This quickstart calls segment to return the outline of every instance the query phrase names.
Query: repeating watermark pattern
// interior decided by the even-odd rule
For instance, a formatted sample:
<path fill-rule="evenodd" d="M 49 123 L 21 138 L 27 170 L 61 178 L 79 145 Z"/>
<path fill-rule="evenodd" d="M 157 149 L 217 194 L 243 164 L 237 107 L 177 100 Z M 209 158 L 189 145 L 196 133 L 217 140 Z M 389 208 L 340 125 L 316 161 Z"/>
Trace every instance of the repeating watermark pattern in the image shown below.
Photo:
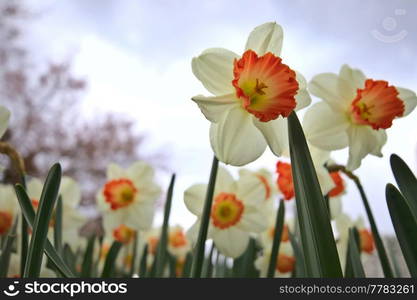
<path fill-rule="evenodd" d="M 375 29 L 371 30 L 371 35 L 378 40 L 385 43 L 393 43 L 398 42 L 404 39 L 408 35 L 408 31 L 404 29 L 398 31 L 398 26 L 397 19 L 393 17 L 386 17 L 382 22 L 382 27 L 386 33 L 381 32 L 379 29 Z M 404 16 L 408 12 L 404 9 L 394 9 L 395 16 Z"/>
<path fill-rule="evenodd" d="M 23 283 L 19 286 L 19 281 L 14 281 L 13 284 L 9 284 L 7 288 L 3 292 L 6 296 L 13 297 L 19 295 L 20 293 L 29 295 L 38 294 L 46 294 L 65 295 L 73 297 L 79 294 L 127 294 L 127 283 L 109 283 L 104 281 L 92 283 L 83 281 L 67 283 L 65 282 L 40 282 L 36 281 Z"/>

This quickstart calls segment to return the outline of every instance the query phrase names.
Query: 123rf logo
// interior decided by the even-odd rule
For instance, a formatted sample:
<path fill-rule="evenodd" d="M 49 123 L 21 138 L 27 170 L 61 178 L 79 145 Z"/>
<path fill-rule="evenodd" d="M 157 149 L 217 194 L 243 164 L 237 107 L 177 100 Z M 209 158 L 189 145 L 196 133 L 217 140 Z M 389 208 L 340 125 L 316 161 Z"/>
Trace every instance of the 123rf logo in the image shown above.
<path fill-rule="evenodd" d="M 13 284 L 8 285 L 7 289 L 3 290 L 4 294 L 10 297 L 16 296 L 20 293 L 29 294 L 56 294 L 69 295 L 71 298 L 78 294 L 127 294 L 127 283 L 108 283 L 104 281 L 93 283 L 83 281 L 70 283 L 55 282 L 51 283 L 47 282 L 41 282 L 35 281 L 26 283 L 19 289 L 19 281 L 14 281 Z"/>

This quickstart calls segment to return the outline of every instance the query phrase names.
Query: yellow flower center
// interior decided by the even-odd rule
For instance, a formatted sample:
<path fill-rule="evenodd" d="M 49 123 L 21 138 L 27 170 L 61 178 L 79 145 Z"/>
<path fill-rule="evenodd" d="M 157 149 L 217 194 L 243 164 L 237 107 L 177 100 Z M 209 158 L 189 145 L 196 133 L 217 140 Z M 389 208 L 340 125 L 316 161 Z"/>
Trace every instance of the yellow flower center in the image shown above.
<path fill-rule="evenodd" d="M 116 240 L 124 244 L 128 244 L 129 243 L 133 240 L 135 232 L 133 229 L 123 224 L 113 230 L 113 236 L 115 239 Z"/>
<path fill-rule="evenodd" d="M 216 196 L 212 209 L 211 216 L 213 225 L 221 229 L 225 229 L 238 223 L 243 213 L 244 209 L 244 204 L 237 198 L 235 194 L 227 193 L 221 193 Z"/>
<path fill-rule="evenodd" d="M 124 207 L 128 206 L 133 203 L 135 199 L 138 192 L 137 188 L 136 188 L 131 180 L 124 178 L 113 180 L 106 183 L 103 192 L 106 202 L 110 204 L 111 209 L 115 210 Z"/>

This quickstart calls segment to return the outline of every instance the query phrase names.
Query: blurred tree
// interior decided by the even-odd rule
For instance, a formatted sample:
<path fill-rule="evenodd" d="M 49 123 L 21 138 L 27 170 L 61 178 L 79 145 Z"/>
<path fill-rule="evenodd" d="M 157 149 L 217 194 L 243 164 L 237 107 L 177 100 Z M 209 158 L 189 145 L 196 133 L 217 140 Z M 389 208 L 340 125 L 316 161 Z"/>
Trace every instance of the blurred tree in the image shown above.
<path fill-rule="evenodd" d="M 12 110 L 12 117 L 9 129 L 3 139 L 14 145 L 24 158 L 28 174 L 34 176 L 45 176 L 50 166 L 57 161 L 61 162 L 65 174 L 73 177 L 81 183 L 84 190 L 84 202 L 89 203 L 94 201 L 95 191 L 104 183 L 106 166 L 110 161 L 122 164 L 142 159 L 154 162 L 161 167 L 166 157 L 160 153 L 152 156 L 145 156 L 140 152 L 141 146 L 145 140 L 145 136 L 136 133 L 134 129 L 135 123 L 131 119 L 112 113 L 100 114 L 90 121 L 83 119 L 81 112 L 81 97 L 87 82 L 72 75 L 70 63 L 49 63 L 43 70 L 39 71 L 39 66 L 29 60 L 31 49 L 22 43 L 22 35 L 31 15 L 24 7 L 20 1 L 4 1 L 0 0 L 0 103 Z M 10 168 L 5 172 L 7 181 L 15 182 L 15 175 Z"/>

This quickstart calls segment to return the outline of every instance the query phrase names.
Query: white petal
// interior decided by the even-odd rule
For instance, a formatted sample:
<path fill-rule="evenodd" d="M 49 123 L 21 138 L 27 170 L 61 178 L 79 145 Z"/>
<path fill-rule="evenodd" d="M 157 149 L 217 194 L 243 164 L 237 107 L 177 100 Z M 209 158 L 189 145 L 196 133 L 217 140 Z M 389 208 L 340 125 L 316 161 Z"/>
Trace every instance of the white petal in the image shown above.
<path fill-rule="evenodd" d="M 202 212 L 204 204 L 207 187 L 207 185 L 205 184 L 195 184 L 187 189 L 184 193 L 184 201 L 187 208 L 190 212 L 197 216 L 200 216 Z"/>
<path fill-rule="evenodd" d="M 313 77 L 308 86 L 310 93 L 322 99 L 330 105 L 333 109 L 338 110 L 345 111 L 350 102 L 353 98 L 345 97 L 341 92 L 339 86 L 340 86 L 339 81 L 342 80 L 336 74 L 332 73 L 323 73 Z"/>
<path fill-rule="evenodd" d="M 234 59 L 239 57 L 238 55 L 228 50 L 221 48 L 211 48 L 206 50 L 200 55 L 192 59 L 192 70 L 194 74 L 202 83 L 208 91 L 215 95 L 223 95 L 232 93 L 234 90 L 232 83 L 233 77 Z"/>
<path fill-rule="evenodd" d="M 0 138 L 1 138 L 7 129 L 9 120 L 10 118 L 10 111 L 4 107 L 2 106 L 0 106 Z"/>
<path fill-rule="evenodd" d="M 249 232 L 258 233 L 262 232 L 266 230 L 268 226 L 267 217 L 264 212 L 260 208 L 260 207 L 245 205 L 245 207 L 244 212 L 240 221 L 237 225 L 240 228 L 245 231 Z"/>
<path fill-rule="evenodd" d="M 349 141 L 349 157 L 347 167 L 347 169 L 352 171 L 358 168 L 361 164 L 362 159 L 369 154 L 374 154 L 380 151 L 386 140 L 384 137 L 384 129 L 376 130 L 373 129 L 369 126 L 351 126 L 348 131 Z"/>
<path fill-rule="evenodd" d="M 118 165 L 114 163 L 110 163 L 107 167 L 107 179 L 112 180 L 110 179 L 115 179 L 122 178 L 126 176 L 126 172 L 123 168 Z"/>
<path fill-rule="evenodd" d="M 188 230 L 186 233 L 186 236 L 189 241 L 190 241 L 192 246 L 194 247 L 197 241 L 198 237 L 201 220 L 199 218 Z"/>
<path fill-rule="evenodd" d="M 239 105 L 239 101 L 236 98 L 235 93 L 221 96 L 207 97 L 200 95 L 198 95 L 192 98 L 198 105 L 201 111 L 208 120 L 212 122 L 218 122 L 219 120 L 225 112 L 235 106 Z"/>
<path fill-rule="evenodd" d="M 314 164 L 322 166 L 330 160 L 330 151 L 323 150 L 312 145 L 308 145 L 312 159 L 314 163 Z"/>
<path fill-rule="evenodd" d="M 382 157 L 383 155 L 381 151 L 382 151 L 382 147 L 386 144 L 387 140 L 387 135 L 386 130 L 381 130 L 383 129 L 379 130 L 374 132 L 373 133 L 377 141 L 374 148 L 370 153 L 371 154 L 375 156 Z"/>
<path fill-rule="evenodd" d="M 250 34 L 247 41 L 245 49 L 248 50 L 250 49 L 256 52 L 259 56 L 263 55 L 268 52 L 270 52 L 277 56 L 280 56 L 282 47 L 283 37 L 283 32 L 282 27 L 274 22 L 269 22 L 262 25 L 256 27 Z"/>
<path fill-rule="evenodd" d="M 324 102 L 319 102 L 310 107 L 306 112 L 303 121 L 303 128 L 308 142 L 317 147 L 328 151 L 345 148 L 348 144 L 348 137 L 346 131 L 349 125 L 349 123 L 345 115 L 337 111 L 332 110 L 328 104 Z"/>
<path fill-rule="evenodd" d="M 239 229 L 234 226 L 221 230 L 217 230 L 213 232 L 213 239 L 217 248 L 223 255 L 234 258 L 239 257 L 246 249 L 248 245 L 249 241 L 249 234 Z"/>
<path fill-rule="evenodd" d="M 297 111 L 306 107 L 311 104 L 311 99 L 310 95 L 307 90 L 307 83 L 304 77 L 298 72 L 296 72 L 296 78 L 299 85 L 299 89 L 295 97 L 297 104 L 295 110 Z"/>
<path fill-rule="evenodd" d="M 403 116 L 407 116 L 409 114 L 413 111 L 417 104 L 417 98 L 416 93 L 408 89 L 397 87 L 396 88 L 399 93 L 399 98 L 403 101 L 405 106 L 405 110 Z M 1 137 L 1 133 L 0 135 Z"/>
<path fill-rule="evenodd" d="M 279 116 L 277 119 L 267 122 L 262 122 L 255 118 L 252 119 L 255 125 L 262 133 L 272 152 L 277 156 L 281 156 L 283 153 L 289 146 L 287 126 L 287 120 Z"/>
<path fill-rule="evenodd" d="M 355 98 L 357 93 L 357 89 L 363 89 L 365 84 L 366 78 L 362 71 L 358 69 L 353 69 L 349 66 L 345 64 L 341 68 L 339 74 L 339 90 L 341 94 L 347 101 L 351 101 Z"/>
<path fill-rule="evenodd" d="M 210 140 L 212 148 L 217 158 L 224 163 L 233 165 L 234 166 L 242 166 L 255 160 L 262 155 L 266 148 L 266 142 L 260 131 L 254 126 L 251 115 L 240 107 L 235 107 L 226 112 L 219 121 L 218 123 L 212 123 L 210 130 Z"/>

